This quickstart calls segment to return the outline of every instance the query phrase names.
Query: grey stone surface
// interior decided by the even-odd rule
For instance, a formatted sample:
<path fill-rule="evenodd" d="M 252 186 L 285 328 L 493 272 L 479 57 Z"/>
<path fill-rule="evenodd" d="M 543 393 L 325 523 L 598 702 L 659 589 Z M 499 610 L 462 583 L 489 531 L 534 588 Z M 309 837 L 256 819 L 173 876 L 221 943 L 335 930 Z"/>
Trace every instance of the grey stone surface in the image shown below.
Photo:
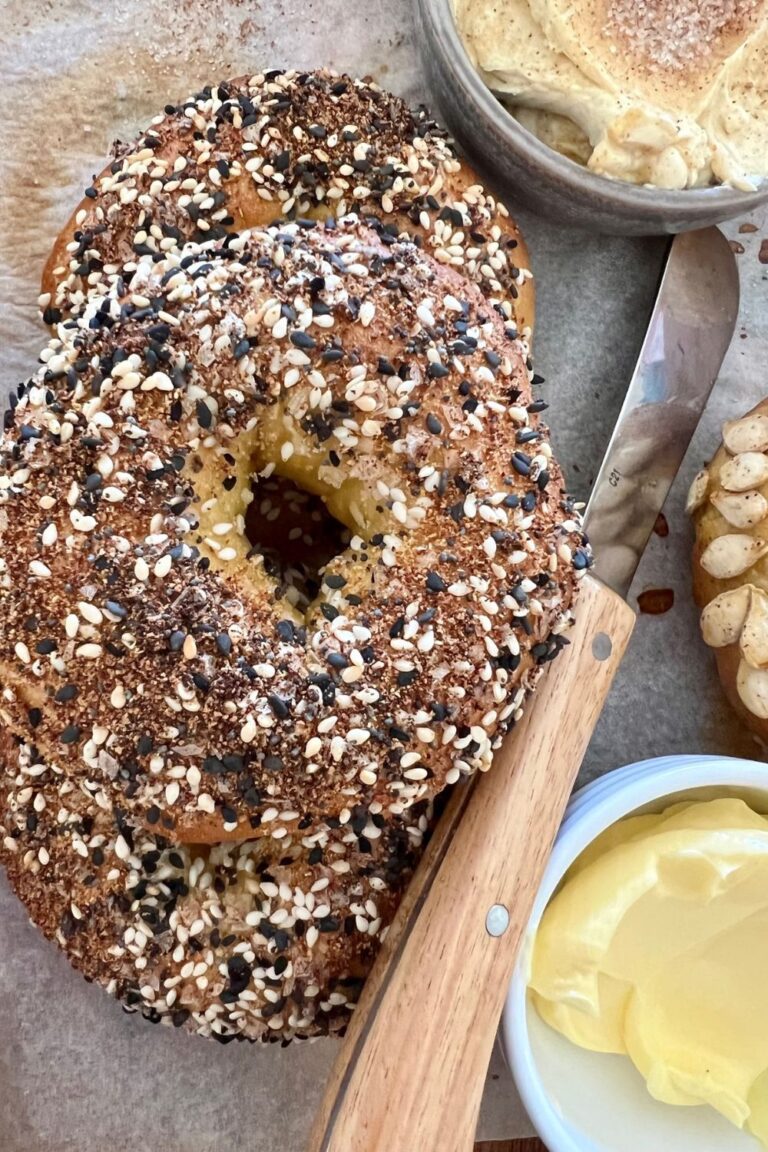
<path fill-rule="evenodd" d="M 255 0 L 124 0 L 118 7 L 89 0 L 0 0 L 0 73 L 4 78 L 0 107 L 0 387 L 4 392 L 31 371 L 44 335 L 34 316 L 38 274 L 53 237 L 113 138 L 137 128 L 168 100 L 212 79 L 268 66 L 329 64 L 374 77 L 411 99 L 426 99 L 408 0 L 384 0 L 362 7 L 335 1 Z M 98 989 L 86 985 L 28 923 L 23 911 L 0 880 L 0 1149 L 4 1152 L 268 1152 L 299 1152 L 334 1053 L 330 1042 L 288 1048 L 220 1047 L 129 1018 Z M 642 618 L 585 763 L 584 778 L 646 755 L 696 749 L 754 756 L 760 751 L 734 724 L 720 696 L 709 657 L 700 645 L 688 590 L 689 531 L 680 508 L 686 482 L 716 442 L 720 420 L 745 409 L 768 391 L 767 269 L 757 261 L 758 235 L 738 237 L 748 248 L 739 259 L 744 286 L 743 339 L 737 338 L 668 507 L 671 536 L 653 539 L 635 586 L 672 586 L 676 606 L 667 616 Z M 527 215 L 523 217 L 539 285 L 536 355 L 560 456 L 576 493 L 586 496 L 622 398 L 640 343 L 662 257 L 661 242 L 596 238 Z M 520 1135 L 531 1131 L 498 1054 L 489 1078 L 480 1133 L 485 1138 Z"/>

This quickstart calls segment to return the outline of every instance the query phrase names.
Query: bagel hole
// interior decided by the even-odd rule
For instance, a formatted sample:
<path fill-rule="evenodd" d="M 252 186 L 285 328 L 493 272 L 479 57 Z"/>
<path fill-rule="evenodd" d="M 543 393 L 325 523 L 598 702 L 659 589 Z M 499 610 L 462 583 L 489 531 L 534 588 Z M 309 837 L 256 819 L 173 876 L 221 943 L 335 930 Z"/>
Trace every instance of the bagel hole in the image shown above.
<path fill-rule="evenodd" d="M 245 532 L 252 549 L 263 558 L 265 571 L 278 582 L 280 593 L 284 595 L 292 589 L 291 597 L 301 609 L 316 597 L 320 589 L 322 568 L 348 546 L 351 536 L 349 529 L 333 517 L 320 497 L 300 487 L 293 479 L 275 473 L 268 478 L 255 480 L 251 486 L 253 497 L 245 515 Z"/>

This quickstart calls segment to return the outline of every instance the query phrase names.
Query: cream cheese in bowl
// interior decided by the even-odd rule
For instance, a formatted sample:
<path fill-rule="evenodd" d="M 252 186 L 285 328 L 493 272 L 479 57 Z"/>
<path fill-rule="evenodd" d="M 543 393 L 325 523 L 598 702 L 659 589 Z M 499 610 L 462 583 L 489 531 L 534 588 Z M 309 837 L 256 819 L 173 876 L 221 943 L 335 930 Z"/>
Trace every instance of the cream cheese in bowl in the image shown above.
<path fill-rule="evenodd" d="M 454 0 L 456 21 L 468 53 L 485 81 L 539 138 L 597 174 L 637 184 L 673 190 L 724 184 L 750 192 L 768 175 L 768 0 Z"/>

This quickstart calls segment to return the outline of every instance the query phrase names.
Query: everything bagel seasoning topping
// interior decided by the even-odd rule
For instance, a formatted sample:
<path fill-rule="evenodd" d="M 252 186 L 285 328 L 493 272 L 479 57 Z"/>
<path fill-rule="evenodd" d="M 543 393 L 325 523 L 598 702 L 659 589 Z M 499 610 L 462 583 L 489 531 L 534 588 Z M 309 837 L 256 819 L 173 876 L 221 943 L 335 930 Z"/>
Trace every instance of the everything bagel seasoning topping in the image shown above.
<path fill-rule="evenodd" d="M 484 771 L 544 667 L 566 643 L 572 602 L 592 558 L 550 448 L 528 350 L 532 301 L 518 229 L 430 119 L 372 85 L 329 74 L 272 72 L 212 87 L 167 110 L 94 181 L 47 262 L 41 308 L 54 333 L 36 376 L 13 395 L 0 444 L 0 858 L 33 919 L 84 973 L 150 1019 L 218 1038 L 289 1039 L 342 1030 L 430 830 L 432 796 L 477 770 Z"/>
<path fill-rule="evenodd" d="M 395 241 L 378 220 L 285 225 L 140 264 L 124 287 L 90 299 L 80 318 L 63 323 L 43 356 L 44 368 L 15 404 L 2 450 L 1 498 L 12 510 L 5 534 L 6 648 L 22 642 L 20 624 L 39 598 L 22 558 L 38 553 L 40 498 L 55 500 L 45 519 L 57 526 L 57 539 L 46 547 L 48 629 L 54 649 L 32 663 L 38 746 L 71 748 L 70 772 L 106 774 L 111 794 L 133 812 L 159 807 L 182 838 L 206 839 L 211 815 L 219 814 L 216 833 L 253 830 L 278 839 L 304 815 L 315 824 L 355 802 L 378 803 L 395 816 L 441 787 L 445 778 L 487 768 L 500 734 L 516 716 L 540 669 L 561 647 L 571 589 L 589 561 L 569 504 L 564 502 L 539 416 L 518 403 L 531 387 L 519 344 L 477 289 L 406 241 Z M 349 547 L 326 565 L 318 598 L 309 605 L 271 579 L 244 532 L 253 475 L 276 470 L 318 493 L 352 535 Z M 16 730 L 27 731 L 26 694 L 7 686 L 4 713 Z M 536 435 L 536 451 L 521 474 L 509 452 L 523 427 Z M 125 495 L 116 503 L 86 480 L 101 466 Z M 79 692 L 65 704 L 54 696 L 64 676 Z M 275 746 L 293 770 L 275 772 L 267 759 Z M 153 386 L 158 354 L 172 391 Z M 394 374 L 378 373 L 379 348 L 387 347 Z M 443 719 L 423 713 L 423 701 L 438 697 Z M 313 300 L 335 325 L 316 330 Z M 373 735 L 376 771 L 367 748 L 351 732 Z M 427 398 L 440 435 L 423 422 Z M 322 362 L 329 346 L 342 354 L 331 366 Z M 370 324 L 359 321 L 365 303 L 374 308 Z M 464 383 L 478 402 L 467 411 Z"/>

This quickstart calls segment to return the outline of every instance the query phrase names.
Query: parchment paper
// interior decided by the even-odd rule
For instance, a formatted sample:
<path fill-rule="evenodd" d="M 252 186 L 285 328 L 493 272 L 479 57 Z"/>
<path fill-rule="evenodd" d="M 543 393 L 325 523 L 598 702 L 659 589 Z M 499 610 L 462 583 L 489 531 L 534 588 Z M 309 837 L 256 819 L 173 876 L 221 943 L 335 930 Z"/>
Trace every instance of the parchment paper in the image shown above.
<path fill-rule="evenodd" d="M 369 5 L 293 0 L 120 0 L 0 0 L 0 393 L 30 374 L 45 337 L 35 309 L 40 269 L 52 240 L 115 137 L 131 135 L 166 103 L 208 82 L 264 67 L 330 65 L 375 78 L 411 100 L 427 99 L 415 42 L 410 0 L 374 0 Z M 333 1041 L 280 1048 L 222 1047 L 128 1017 L 101 990 L 88 986 L 33 928 L 0 877 L 0 1152 L 299 1152 L 334 1053 Z M 639 572 L 635 587 L 674 587 L 675 608 L 663 617 L 642 617 L 585 763 L 584 778 L 647 755 L 698 750 L 757 756 L 760 749 L 734 724 L 717 686 L 710 659 L 700 644 L 688 590 L 689 531 L 680 508 L 687 481 L 717 441 L 720 421 L 747 408 L 768 391 L 767 270 L 756 257 L 767 222 L 759 219 L 760 233 L 739 236 L 736 223 L 727 231 L 743 243 L 743 325 L 668 507 L 670 537 L 654 539 Z M 523 216 L 540 291 L 536 351 L 558 450 L 575 492 L 585 496 L 609 436 L 643 333 L 664 246 L 660 242 L 596 238 Z M 485 1139 L 527 1135 L 531 1130 L 498 1054 L 489 1078 L 479 1136 Z"/>

